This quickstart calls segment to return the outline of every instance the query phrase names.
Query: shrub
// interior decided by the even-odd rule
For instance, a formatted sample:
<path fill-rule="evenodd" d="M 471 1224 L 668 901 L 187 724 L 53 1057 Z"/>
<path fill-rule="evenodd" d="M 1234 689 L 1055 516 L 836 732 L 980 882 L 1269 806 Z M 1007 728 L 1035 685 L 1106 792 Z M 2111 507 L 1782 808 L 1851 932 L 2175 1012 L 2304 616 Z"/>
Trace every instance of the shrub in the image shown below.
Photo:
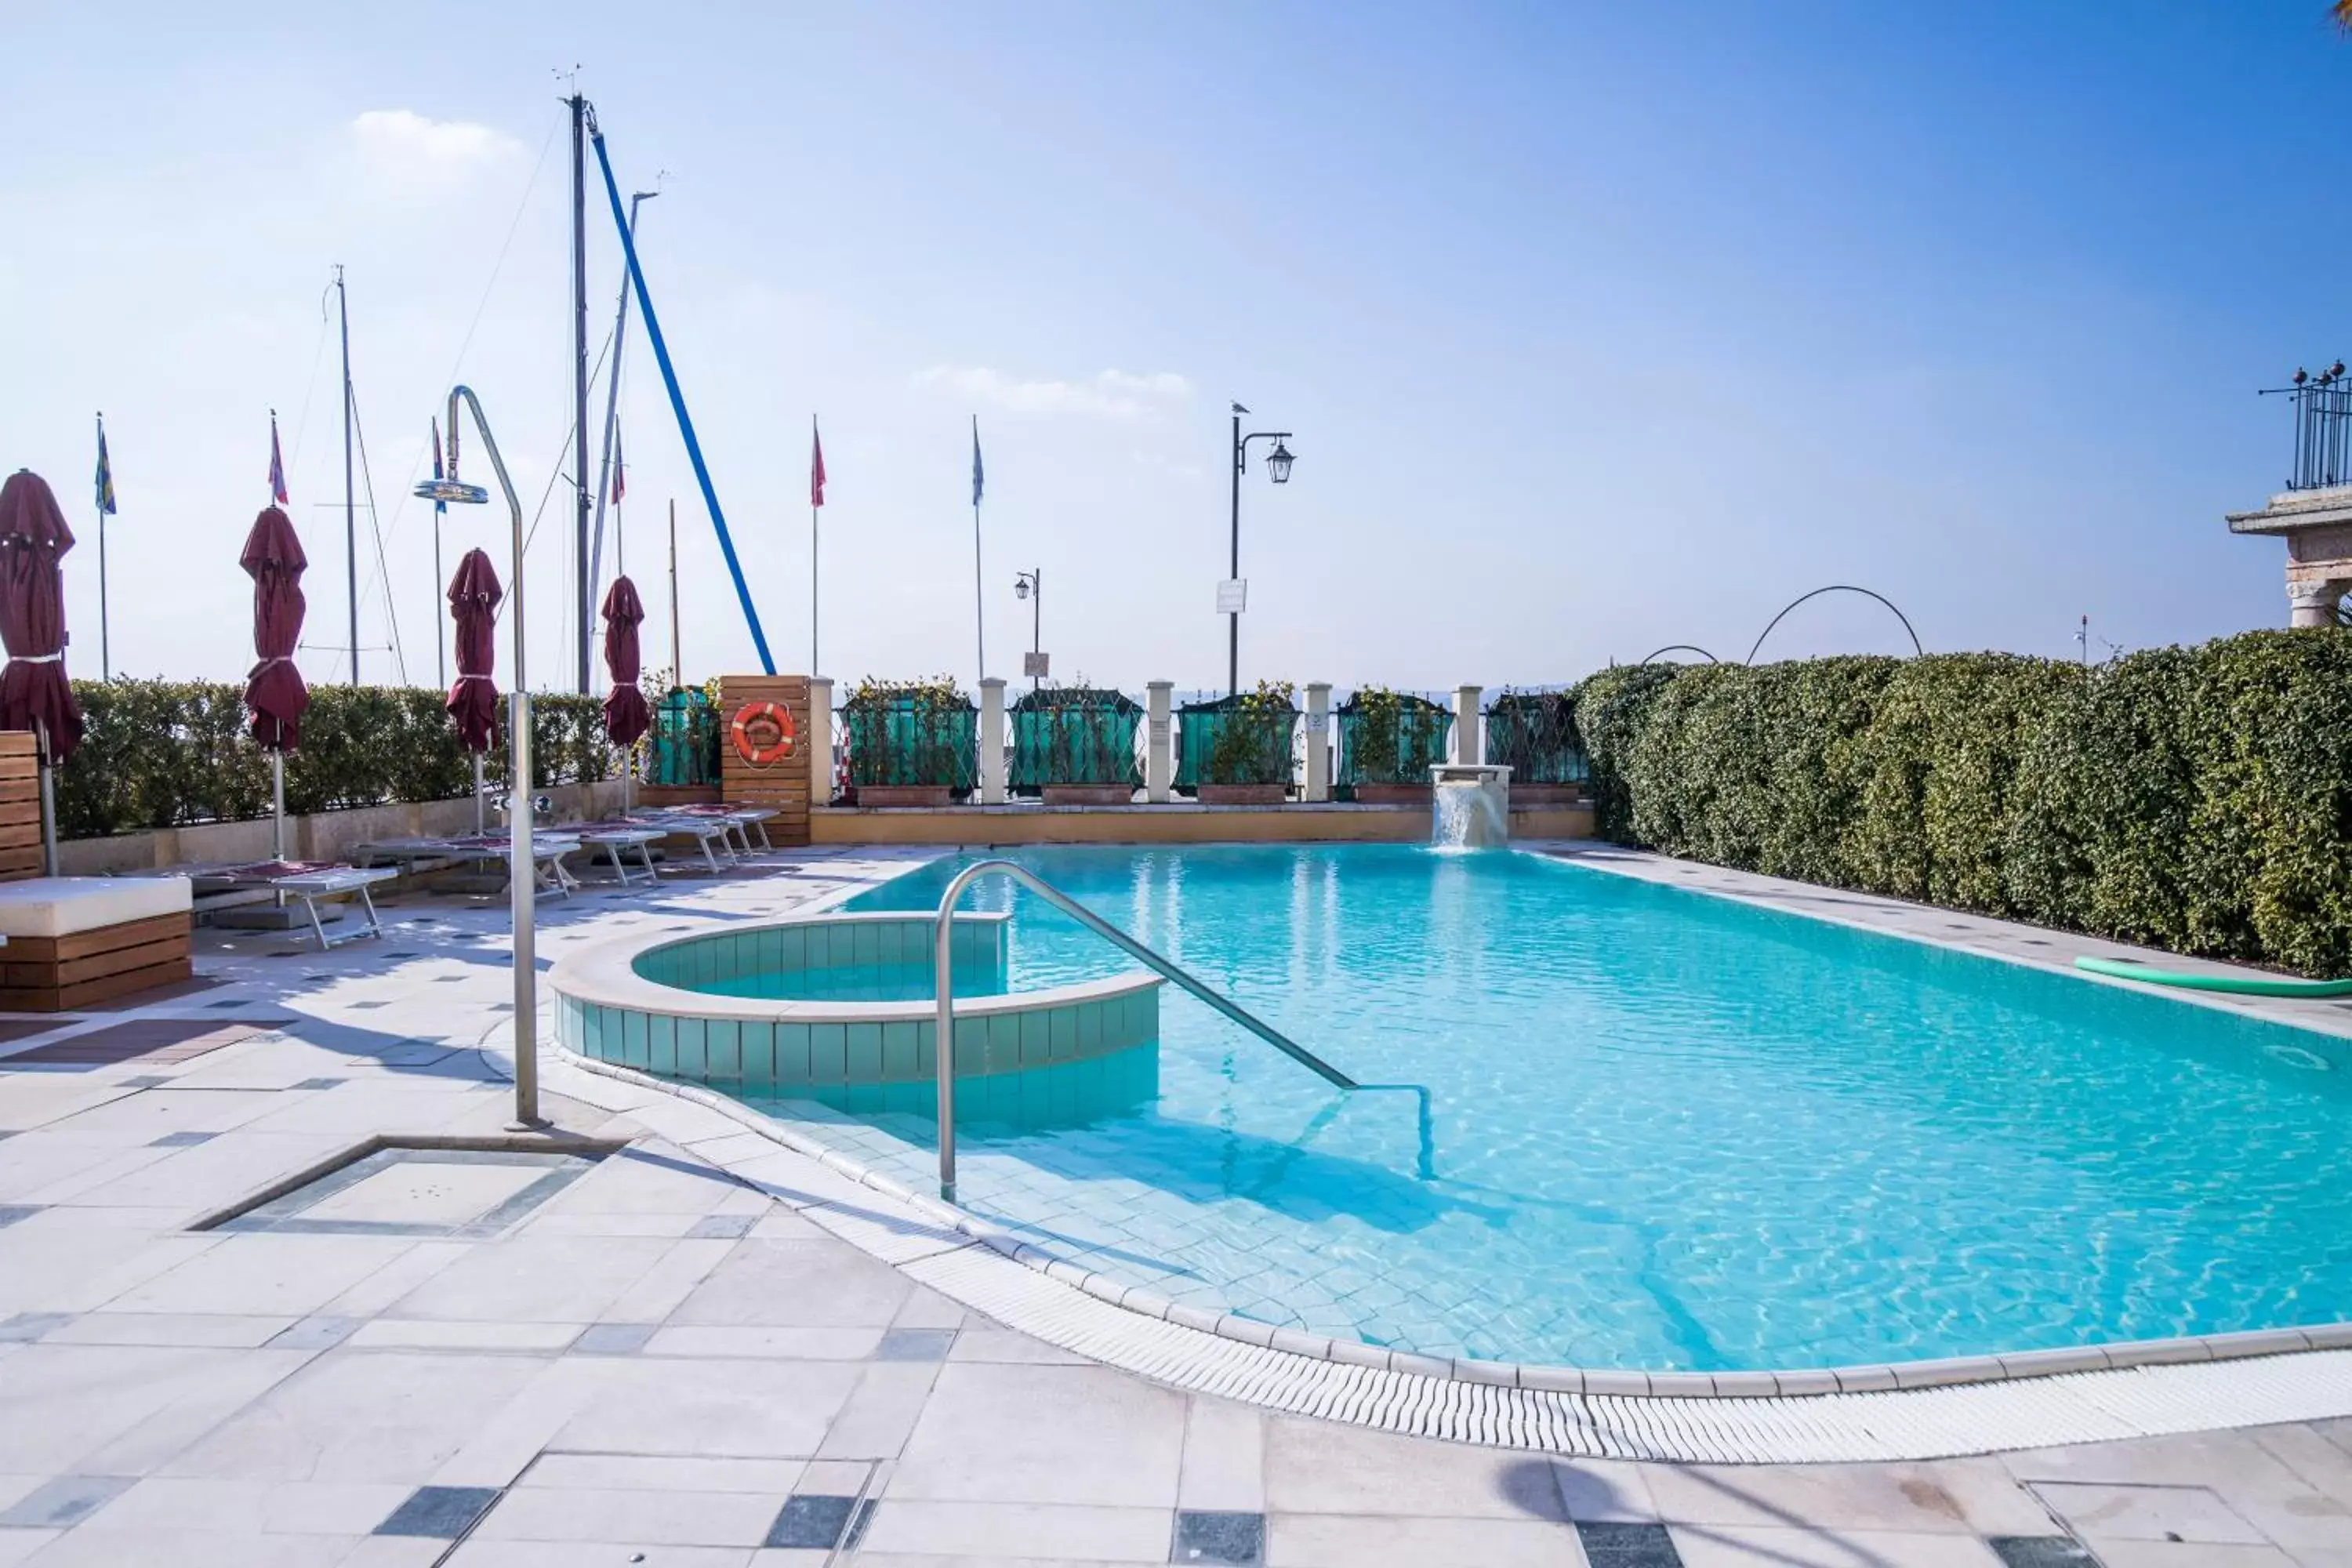
<path fill-rule="evenodd" d="M 1213 726 L 1200 781 L 1219 785 L 1288 784 L 1291 776 L 1297 713 L 1292 682 L 1262 681 L 1253 689 L 1213 704 L 1186 709 L 1187 725 L 1197 712 Z"/>
<path fill-rule="evenodd" d="M 267 816 L 271 809 L 269 754 L 247 737 L 240 683 L 121 679 L 74 682 L 86 719 L 84 743 L 58 773 L 57 808 L 61 837 L 88 837 Z M 302 724 L 302 744 L 286 757 L 286 806 L 290 814 L 465 796 L 471 789 L 470 765 L 435 689 L 316 686 Z M 533 696 L 534 787 L 614 777 L 614 754 L 603 737 L 601 698 L 546 693 Z M 497 745 L 487 758 L 486 778 L 504 785 L 505 751 Z"/>
<path fill-rule="evenodd" d="M 1802 660 L 1768 666 L 1610 669 L 1575 689 L 1577 723 L 1590 753 L 1599 830 L 1606 837 L 1728 866 L 2009 916 L 2203 954 L 2269 962 L 2309 973 L 2352 973 L 2352 630 L 2264 632 L 2127 656 L 2100 668 L 2001 654 Z"/>

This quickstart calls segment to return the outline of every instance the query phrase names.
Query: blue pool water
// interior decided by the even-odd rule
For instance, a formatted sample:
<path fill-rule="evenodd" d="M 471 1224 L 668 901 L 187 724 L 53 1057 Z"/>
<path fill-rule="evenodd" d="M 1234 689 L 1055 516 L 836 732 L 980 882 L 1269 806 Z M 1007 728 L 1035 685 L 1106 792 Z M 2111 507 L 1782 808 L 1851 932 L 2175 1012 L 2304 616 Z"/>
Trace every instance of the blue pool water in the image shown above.
<path fill-rule="evenodd" d="M 961 1202 L 1090 1265 L 1185 1301 L 1425 1352 L 1603 1367 L 1728 1370 L 1870 1363 L 2326 1321 L 2352 1316 L 2352 1048 L 2319 1034 L 1511 852 L 1447 854 L 1402 847 L 1035 849 L 1021 859 L 1361 1079 L 1427 1085 L 1433 1110 L 1424 1151 L 1411 1095 L 1343 1095 L 1179 992 L 1164 996 L 1158 1067 L 1095 1103 L 1056 1096 L 1052 1115 L 960 1122 Z M 1010 984 L 1015 990 L 1120 971 L 1120 956 L 1001 879 L 982 884 L 971 907 L 1011 910 Z M 922 1101 L 776 1108 L 919 1187 L 929 1179 L 932 1129 Z M 867 892 L 852 908 L 929 908 L 961 861 L 942 860 Z"/>

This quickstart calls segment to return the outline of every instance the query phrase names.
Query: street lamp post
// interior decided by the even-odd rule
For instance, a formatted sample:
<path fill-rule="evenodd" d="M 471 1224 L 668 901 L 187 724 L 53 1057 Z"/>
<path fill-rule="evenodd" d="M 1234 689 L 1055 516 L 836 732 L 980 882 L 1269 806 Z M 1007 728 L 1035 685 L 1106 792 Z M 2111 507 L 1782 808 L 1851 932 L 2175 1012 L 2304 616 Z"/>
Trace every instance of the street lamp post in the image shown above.
<path fill-rule="evenodd" d="M 1042 568 L 1016 573 L 1015 593 L 1017 600 L 1033 601 L 1033 692 L 1038 689 L 1042 682 L 1042 674 L 1034 668 L 1034 656 L 1042 652 Z"/>
<path fill-rule="evenodd" d="M 1232 482 L 1230 581 L 1239 583 L 1239 513 L 1242 475 L 1245 471 L 1248 442 L 1266 438 L 1276 443 L 1265 458 L 1270 479 L 1276 484 L 1286 484 L 1294 458 L 1285 445 L 1289 432 L 1254 432 L 1244 436 L 1241 427 L 1241 416 L 1250 411 L 1237 402 L 1232 403 L 1234 462 Z M 1240 608 L 1237 602 L 1229 614 L 1229 694 L 1238 693 L 1238 626 Z"/>

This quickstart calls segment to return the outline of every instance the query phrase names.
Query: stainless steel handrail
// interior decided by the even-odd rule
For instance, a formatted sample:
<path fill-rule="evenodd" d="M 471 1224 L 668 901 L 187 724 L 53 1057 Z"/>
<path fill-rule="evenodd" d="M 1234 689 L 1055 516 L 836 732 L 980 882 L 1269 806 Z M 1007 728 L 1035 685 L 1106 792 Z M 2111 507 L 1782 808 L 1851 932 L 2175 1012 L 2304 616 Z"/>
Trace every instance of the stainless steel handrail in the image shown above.
<path fill-rule="evenodd" d="M 951 984 L 953 911 L 966 889 L 980 878 L 992 874 L 1011 877 L 1066 914 L 1341 1089 L 1391 1086 L 1363 1086 L 1176 965 L 1014 861 L 996 858 L 970 865 L 948 885 L 938 908 L 934 942 L 937 1007 L 935 1050 L 938 1092 L 940 1187 L 942 1199 L 953 1201 L 955 1184 L 953 1026 Z"/>

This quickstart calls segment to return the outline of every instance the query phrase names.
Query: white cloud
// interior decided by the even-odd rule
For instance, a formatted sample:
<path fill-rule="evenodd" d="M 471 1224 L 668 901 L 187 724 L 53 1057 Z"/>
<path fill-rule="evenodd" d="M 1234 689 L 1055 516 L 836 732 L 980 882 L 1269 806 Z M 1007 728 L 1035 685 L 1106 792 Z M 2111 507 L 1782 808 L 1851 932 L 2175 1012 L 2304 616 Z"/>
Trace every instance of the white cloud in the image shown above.
<path fill-rule="evenodd" d="M 1024 414 L 1070 414 L 1120 419 L 1143 418 L 1190 399 L 1193 386 L 1183 375 L 1164 372 L 1140 374 L 1108 369 L 1084 380 L 1022 380 L 990 368 L 937 365 L 918 372 L 912 379 L 915 387 L 972 404 Z"/>
<path fill-rule="evenodd" d="M 352 121 L 349 130 L 362 163 L 375 174 L 412 186 L 436 185 L 478 171 L 494 168 L 520 156 L 524 150 L 520 142 L 489 126 L 467 121 L 433 120 L 405 109 L 365 110 Z"/>

